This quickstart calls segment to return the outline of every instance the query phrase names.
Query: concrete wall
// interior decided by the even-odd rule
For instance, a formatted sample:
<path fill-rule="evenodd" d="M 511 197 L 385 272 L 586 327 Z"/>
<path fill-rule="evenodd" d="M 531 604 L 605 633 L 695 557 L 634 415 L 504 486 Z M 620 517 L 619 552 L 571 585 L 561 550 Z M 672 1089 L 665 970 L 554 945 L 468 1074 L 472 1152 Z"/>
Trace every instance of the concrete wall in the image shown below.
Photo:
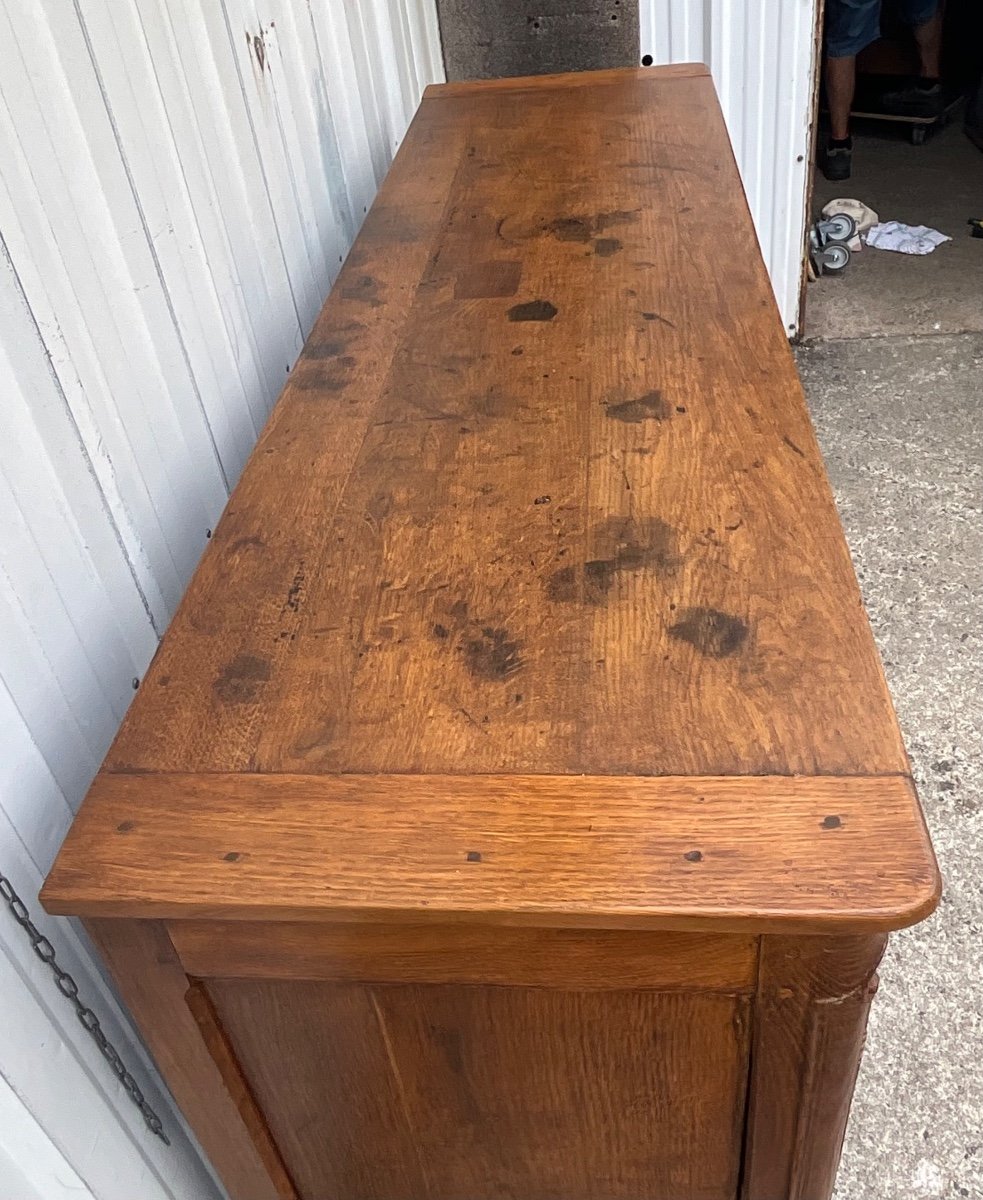
<path fill-rule="evenodd" d="M 457 80 L 633 66 L 639 63 L 639 0 L 537 0 L 519 6 L 510 0 L 437 0 L 447 79 Z"/>

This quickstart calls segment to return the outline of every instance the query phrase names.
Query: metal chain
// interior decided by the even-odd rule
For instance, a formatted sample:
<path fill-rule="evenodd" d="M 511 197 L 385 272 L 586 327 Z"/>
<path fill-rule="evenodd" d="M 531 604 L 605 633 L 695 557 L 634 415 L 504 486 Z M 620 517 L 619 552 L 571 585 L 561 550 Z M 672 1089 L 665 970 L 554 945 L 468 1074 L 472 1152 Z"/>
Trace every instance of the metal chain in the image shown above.
<path fill-rule="evenodd" d="M 50 940 L 39 931 L 30 918 L 29 911 L 6 876 L 0 873 L 0 896 L 6 903 L 15 920 L 25 931 L 38 958 L 49 967 L 55 978 L 56 985 L 63 996 L 71 1003 L 80 1022 L 90 1035 L 133 1103 L 140 1111 L 149 1130 L 167 1145 L 172 1144 L 164 1132 L 160 1118 L 147 1101 L 140 1088 L 115 1048 L 106 1036 L 95 1013 L 80 1000 L 77 982 L 56 962 L 56 952 Z"/>

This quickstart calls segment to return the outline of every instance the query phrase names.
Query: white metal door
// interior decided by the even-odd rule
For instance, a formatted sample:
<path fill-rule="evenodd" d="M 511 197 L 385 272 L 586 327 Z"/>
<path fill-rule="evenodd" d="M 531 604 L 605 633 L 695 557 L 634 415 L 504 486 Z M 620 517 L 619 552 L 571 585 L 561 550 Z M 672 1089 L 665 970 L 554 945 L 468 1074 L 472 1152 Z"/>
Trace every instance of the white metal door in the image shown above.
<path fill-rule="evenodd" d="M 695 61 L 709 64 L 719 96 L 776 299 L 790 337 L 798 333 L 800 280 L 802 269 L 816 57 L 816 30 L 820 0 L 640 0 L 641 50 L 656 63 Z M 726 230 L 721 230 L 721 262 L 727 263 Z"/>
<path fill-rule="evenodd" d="M 151 1135 L 7 908 L 0 902 L 0 1198 L 6 1200 L 217 1200 L 220 1194 L 82 936 L 71 922 L 44 917 L 36 891 L 144 672 L 202 549 L 427 84 L 443 77 L 434 0 L 0 0 L 0 871 L 9 876 L 165 1123 L 171 1147 Z"/>

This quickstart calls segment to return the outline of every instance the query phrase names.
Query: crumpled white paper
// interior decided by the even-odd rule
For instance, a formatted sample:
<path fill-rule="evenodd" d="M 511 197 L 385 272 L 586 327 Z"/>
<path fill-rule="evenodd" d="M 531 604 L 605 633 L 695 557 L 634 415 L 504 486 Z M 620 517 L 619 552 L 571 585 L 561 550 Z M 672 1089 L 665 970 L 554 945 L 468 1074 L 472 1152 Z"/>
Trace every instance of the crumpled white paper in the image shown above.
<path fill-rule="evenodd" d="M 939 245 L 952 239 L 936 230 L 923 225 L 912 226 L 896 221 L 890 221 L 874 225 L 866 232 L 866 242 L 868 246 L 885 250 L 889 250 L 911 255 L 923 255 L 931 253 Z"/>

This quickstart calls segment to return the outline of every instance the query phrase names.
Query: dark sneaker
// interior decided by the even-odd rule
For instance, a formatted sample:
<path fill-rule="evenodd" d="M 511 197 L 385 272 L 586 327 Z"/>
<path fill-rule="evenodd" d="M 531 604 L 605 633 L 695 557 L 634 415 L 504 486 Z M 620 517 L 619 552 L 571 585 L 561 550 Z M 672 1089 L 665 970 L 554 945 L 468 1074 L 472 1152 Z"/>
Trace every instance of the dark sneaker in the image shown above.
<path fill-rule="evenodd" d="M 842 181 L 850 178 L 852 165 L 852 145 L 842 146 L 836 146 L 827 142 L 821 157 L 821 168 L 826 178 L 831 181 Z"/>
<path fill-rule="evenodd" d="M 884 112 L 893 115 L 921 118 L 935 118 L 940 117 L 944 109 L 942 86 L 936 82 L 927 87 L 923 84 L 913 83 L 905 87 L 884 93 L 881 97 L 881 105 Z"/>

